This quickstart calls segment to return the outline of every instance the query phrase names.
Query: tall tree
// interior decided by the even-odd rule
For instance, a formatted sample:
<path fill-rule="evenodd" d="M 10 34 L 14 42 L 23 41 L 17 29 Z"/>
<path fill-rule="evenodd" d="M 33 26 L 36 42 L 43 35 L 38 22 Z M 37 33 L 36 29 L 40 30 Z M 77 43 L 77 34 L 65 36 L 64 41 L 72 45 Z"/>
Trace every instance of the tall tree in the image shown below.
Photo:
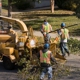
<path fill-rule="evenodd" d="M 2 0 L 0 0 L 0 14 L 1 16 L 2 8 Z"/>
<path fill-rule="evenodd" d="M 11 6 L 12 0 L 8 0 L 8 17 L 13 17 L 11 16 L 12 8 L 12 4 Z"/>
<path fill-rule="evenodd" d="M 51 11 L 53 14 L 54 10 L 54 0 L 51 0 Z"/>

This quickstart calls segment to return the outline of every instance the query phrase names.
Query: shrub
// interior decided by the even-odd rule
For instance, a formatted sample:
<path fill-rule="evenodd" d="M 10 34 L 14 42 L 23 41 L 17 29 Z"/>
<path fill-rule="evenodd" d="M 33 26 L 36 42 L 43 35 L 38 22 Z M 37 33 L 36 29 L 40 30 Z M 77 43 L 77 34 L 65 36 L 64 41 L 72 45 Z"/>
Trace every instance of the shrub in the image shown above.
<path fill-rule="evenodd" d="M 76 13 L 78 18 L 80 18 L 80 0 L 76 9 Z"/>
<path fill-rule="evenodd" d="M 76 53 L 80 51 L 80 41 L 76 39 L 71 38 L 68 42 L 69 47 L 70 51 Z"/>
<path fill-rule="evenodd" d="M 15 5 L 18 9 L 23 10 L 24 10 L 31 7 L 31 5 L 29 1 L 25 0 L 16 0 L 15 3 L 16 1 Z"/>
<path fill-rule="evenodd" d="M 59 8 L 70 10 L 75 10 L 77 8 L 79 0 L 56 0 L 56 4 L 57 4 Z"/>
<path fill-rule="evenodd" d="M 75 0 L 68 0 L 63 3 L 65 4 L 62 4 L 62 7 L 65 9 L 71 10 L 75 10 L 77 6 L 77 3 L 76 5 Z"/>
<path fill-rule="evenodd" d="M 2 5 L 3 7 L 7 7 L 8 5 L 8 0 L 2 0 Z"/>
<path fill-rule="evenodd" d="M 62 8 L 62 4 L 67 0 L 55 0 L 55 4 L 60 8 Z"/>

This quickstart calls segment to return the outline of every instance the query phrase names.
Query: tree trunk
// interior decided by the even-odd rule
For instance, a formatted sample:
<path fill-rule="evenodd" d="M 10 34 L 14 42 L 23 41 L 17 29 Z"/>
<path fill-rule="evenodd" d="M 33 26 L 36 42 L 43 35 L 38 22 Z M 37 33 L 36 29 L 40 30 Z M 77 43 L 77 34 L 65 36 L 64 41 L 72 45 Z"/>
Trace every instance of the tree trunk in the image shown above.
<path fill-rule="evenodd" d="M 54 13 L 54 0 L 51 0 L 51 12 Z"/>
<path fill-rule="evenodd" d="M 12 0 L 8 0 L 8 17 L 12 17 L 11 13 L 12 11 L 12 5 L 11 4 Z"/>
<path fill-rule="evenodd" d="M 1 17 L 2 9 L 2 0 L 0 0 L 0 15 Z"/>

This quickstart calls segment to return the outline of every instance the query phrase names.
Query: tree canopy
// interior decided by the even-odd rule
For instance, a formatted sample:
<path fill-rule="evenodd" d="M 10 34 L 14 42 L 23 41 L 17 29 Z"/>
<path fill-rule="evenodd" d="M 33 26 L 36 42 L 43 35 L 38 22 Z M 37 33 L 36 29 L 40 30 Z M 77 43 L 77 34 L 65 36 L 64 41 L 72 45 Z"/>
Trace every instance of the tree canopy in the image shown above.
<path fill-rule="evenodd" d="M 55 3 L 57 4 L 59 8 L 70 10 L 74 10 L 79 18 L 80 12 L 80 0 L 55 0 Z M 32 2 L 36 1 L 41 2 L 41 0 L 2 0 L 2 5 L 6 7 L 7 5 L 8 7 L 8 1 L 11 1 L 11 5 L 15 5 L 18 9 L 22 9 L 23 10 L 28 8 L 32 8 L 31 3 Z M 54 1 L 54 0 L 50 0 L 50 1 Z M 53 7 L 52 9 L 54 9 Z M 53 4 L 53 6 L 54 6 L 54 5 Z"/>

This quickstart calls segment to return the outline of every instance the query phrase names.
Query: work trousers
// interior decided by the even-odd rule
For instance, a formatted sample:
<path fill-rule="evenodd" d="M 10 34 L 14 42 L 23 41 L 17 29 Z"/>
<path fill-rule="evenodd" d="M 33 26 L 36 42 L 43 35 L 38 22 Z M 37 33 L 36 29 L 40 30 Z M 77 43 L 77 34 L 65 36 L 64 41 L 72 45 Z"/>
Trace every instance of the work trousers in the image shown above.
<path fill-rule="evenodd" d="M 40 80 L 43 80 L 46 73 L 48 73 L 48 80 L 52 80 L 52 67 L 51 66 L 49 67 L 43 67 L 42 70 L 40 77 Z"/>
<path fill-rule="evenodd" d="M 50 41 L 51 36 L 50 35 L 48 32 L 44 38 L 45 43 L 49 43 Z"/>
<path fill-rule="evenodd" d="M 62 53 L 63 56 L 67 55 L 65 54 L 68 53 L 69 54 L 68 46 L 67 43 L 63 42 L 60 42 L 60 49 Z"/>

